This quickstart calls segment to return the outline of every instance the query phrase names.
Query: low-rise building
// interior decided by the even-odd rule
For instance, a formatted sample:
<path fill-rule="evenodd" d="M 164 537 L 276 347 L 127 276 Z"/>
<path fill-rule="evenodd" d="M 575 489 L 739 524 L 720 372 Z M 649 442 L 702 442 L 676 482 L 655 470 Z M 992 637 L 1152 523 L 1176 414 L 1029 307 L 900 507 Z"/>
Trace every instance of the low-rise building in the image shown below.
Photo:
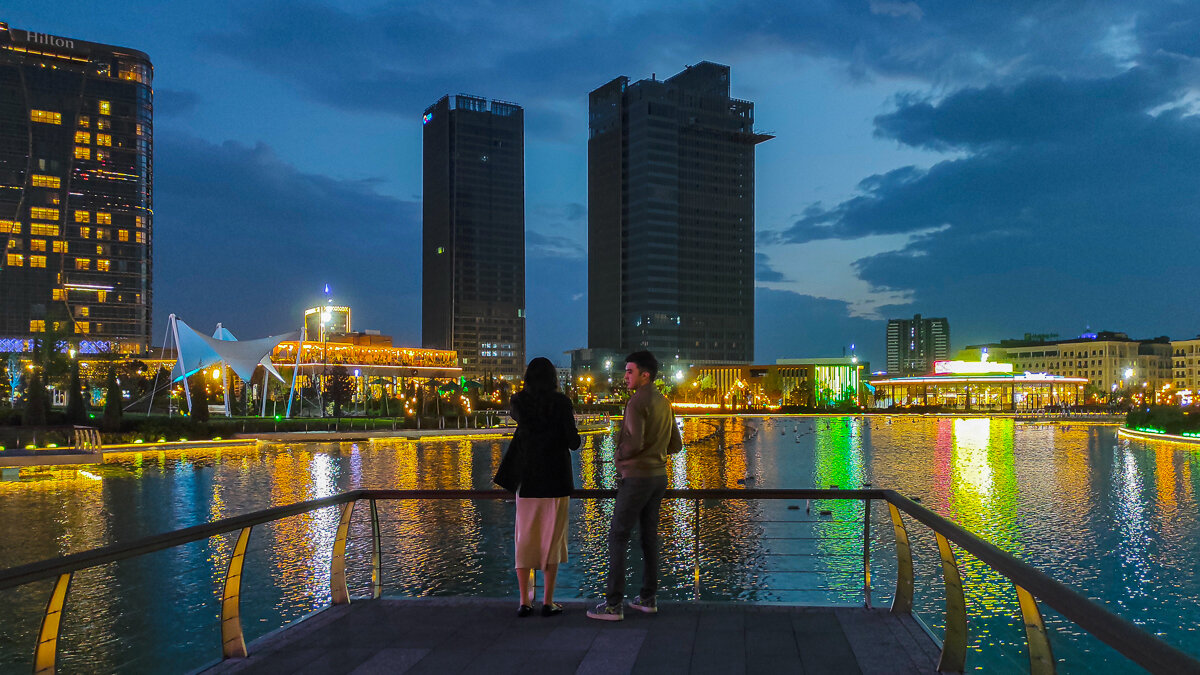
<path fill-rule="evenodd" d="M 985 351 L 990 361 L 1011 364 L 1016 372 L 1044 373 L 1066 377 L 1087 378 L 1093 393 L 1123 390 L 1143 390 L 1149 394 L 1163 391 L 1163 385 L 1172 384 L 1171 359 L 1172 346 L 1167 337 L 1138 340 L 1120 332 L 1103 331 L 1065 340 L 1041 340 L 1037 339 L 1003 340 L 998 343 L 970 346 L 960 352 L 958 357 L 967 360 L 979 360 Z"/>
<path fill-rule="evenodd" d="M 1175 340 L 1171 342 L 1173 375 L 1172 380 L 1172 398 L 1184 405 L 1191 405 L 1200 394 L 1200 334 L 1196 338 L 1183 340 Z"/>

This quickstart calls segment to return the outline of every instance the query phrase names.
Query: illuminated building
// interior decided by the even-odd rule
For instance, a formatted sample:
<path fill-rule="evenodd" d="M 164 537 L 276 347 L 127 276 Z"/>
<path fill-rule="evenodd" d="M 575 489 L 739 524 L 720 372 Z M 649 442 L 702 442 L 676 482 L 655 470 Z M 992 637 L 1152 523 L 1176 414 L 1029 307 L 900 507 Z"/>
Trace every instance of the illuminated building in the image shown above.
<path fill-rule="evenodd" d="M 889 319 L 887 326 L 886 340 L 887 354 L 887 374 L 894 376 L 923 375 L 931 372 L 933 362 L 950 358 L 950 332 L 947 318 L 924 318 L 918 313 L 911 319 Z"/>
<path fill-rule="evenodd" d="M 1001 412 L 1005 411 L 1036 410 L 1050 406 L 1076 405 L 1084 402 L 1083 391 L 1088 379 L 1080 377 L 1067 377 L 1044 373 L 1014 372 L 1012 364 L 984 361 L 935 361 L 932 374 L 874 380 L 870 381 L 876 390 L 876 400 L 879 407 L 930 406 L 954 409 Z"/>
<path fill-rule="evenodd" d="M 491 375 L 514 379 L 523 376 L 525 364 L 525 285 L 523 108 L 513 104 L 462 95 L 444 97 L 424 111 L 423 122 L 423 246 L 422 342 L 425 347 L 457 351 L 464 372 L 471 378 Z"/>
<path fill-rule="evenodd" d="M 1193 339 L 1172 341 L 1172 363 L 1174 368 L 1173 395 L 1184 405 L 1191 405 L 1200 395 L 1200 335 Z"/>
<path fill-rule="evenodd" d="M 1166 337 L 1143 340 L 1131 339 L 1123 332 L 1087 332 L 1077 338 L 1062 340 L 1038 339 L 1044 336 L 1026 336 L 1033 339 L 1011 339 L 992 344 L 971 346 L 959 352 L 962 358 L 977 359 L 986 351 L 990 361 L 1011 364 L 1017 372 L 1039 372 L 1062 376 L 1086 378 L 1097 391 L 1108 393 L 1120 390 L 1145 390 L 1148 395 L 1157 390 L 1161 395 L 1163 385 L 1172 384 L 1172 345 Z"/>
<path fill-rule="evenodd" d="M 307 339 L 322 341 L 326 336 L 345 335 L 351 333 L 351 311 L 349 307 L 327 305 L 306 309 L 304 315 L 304 328 Z"/>
<path fill-rule="evenodd" d="M 141 351 L 150 346 L 152 286 L 152 66 L 147 55 L 134 50 L 12 28 L 0 22 L 0 230 L 7 240 L 0 271 L 0 351 L 28 350 L 29 339 L 45 333 L 73 334 L 106 350 Z"/>
<path fill-rule="evenodd" d="M 774 364 L 762 365 L 708 365 L 695 367 L 694 379 L 698 390 L 715 390 L 716 402 L 736 407 L 791 405 L 809 407 L 823 407 L 841 404 L 862 404 L 862 375 L 869 371 L 869 364 L 854 357 L 814 358 L 780 359 Z"/>
<path fill-rule="evenodd" d="M 730 98 L 730 67 L 703 61 L 661 82 L 654 77 L 631 83 L 627 77 L 618 77 L 590 93 L 588 155 L 588 347 L 625 353 L 648 348 L 663 361 L 676 360 L 689 365 L 750 362 L 754 354 L 754 230 L 755 146 L 772 137 L 753 130 L 753 103 Z"/>

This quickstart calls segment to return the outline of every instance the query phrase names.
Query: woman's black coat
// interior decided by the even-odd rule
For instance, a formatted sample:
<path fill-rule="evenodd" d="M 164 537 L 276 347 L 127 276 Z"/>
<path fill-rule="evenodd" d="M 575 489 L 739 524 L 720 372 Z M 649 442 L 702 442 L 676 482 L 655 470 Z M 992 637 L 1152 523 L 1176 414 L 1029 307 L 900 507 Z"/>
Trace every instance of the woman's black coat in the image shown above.
<path fill-rule="evenodd" d="M 512 443 L 518 443 L 517 453 L 506 452 L 500 471 L 512 470 L 519 487 L 519 496 L 526 498 L 545 498 L 569 496 L 574 487 L 570 450 L 578 449 L 581 443 L 570 402 L 566 396 L 558 392 L 535 396 L 522 391 L 511 398 L 512 416 L 518 423 Z M 509 461 L 514 465 L 506 468 L 502 465 Z"/>

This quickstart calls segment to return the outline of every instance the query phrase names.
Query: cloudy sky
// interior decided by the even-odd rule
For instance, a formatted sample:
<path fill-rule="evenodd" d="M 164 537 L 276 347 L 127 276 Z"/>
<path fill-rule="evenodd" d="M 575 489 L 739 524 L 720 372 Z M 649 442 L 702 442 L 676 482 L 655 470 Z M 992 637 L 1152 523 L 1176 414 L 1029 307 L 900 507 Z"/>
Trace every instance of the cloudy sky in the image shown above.
<path fill-rule="evenodd" d="M 838 355 L 849 343 L 881 367 L 885 319 L 918 314 L 949 317 L 954 347 L 1035 332 L 1075 336 L 1087 329 L 1189 338 L 1200 332 L 1200 4 L 1189 2 L 885 2 L 614 2 L 575 7 L 564 3 L 313 1 L 47 3 L 8 0 L 0 17 L 14 27 L 133 47 L 149 53 L 155 63 L 155 331 L 172 311 L 198 327 L 220 322 L 246 338 L 291 329 L 328 281 L 338 299 L 354 306 L 356 328 L 377 328 L 410 345 L 419 343 L 421 112 L 443 94 L 464 92 L 517 102 L 526 108 L 528 353 L 555 357 L 586 342 L 586 176 L 587 92 L 618 75 L 664 78 L 701 59 L 731 65 L 733 96 L 756 102 L 756 128 L 778 136 L 757 148 L 757 359 Z"/>

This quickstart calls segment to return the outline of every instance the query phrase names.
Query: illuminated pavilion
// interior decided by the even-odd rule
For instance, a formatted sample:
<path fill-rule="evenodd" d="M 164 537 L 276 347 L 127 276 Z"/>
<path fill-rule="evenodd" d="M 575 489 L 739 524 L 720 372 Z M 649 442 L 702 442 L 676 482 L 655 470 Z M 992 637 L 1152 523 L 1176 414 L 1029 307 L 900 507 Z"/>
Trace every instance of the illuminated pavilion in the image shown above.
<path fill-rule="evenodd" d="M 1050 406 L 1077 405 L 1084 401 L 1084 390 L 1088 378 L 1060 376 L 1043 373 L 1014 373 L 1012 364 L 989 362 L 984 361 L 935 361 L 933 374 L 872 380 L 871 384 L 876 388 L 876 402 L 878 407 L 932 406 L 953 409 L 1004 412 L 1041 409 Z"/>

